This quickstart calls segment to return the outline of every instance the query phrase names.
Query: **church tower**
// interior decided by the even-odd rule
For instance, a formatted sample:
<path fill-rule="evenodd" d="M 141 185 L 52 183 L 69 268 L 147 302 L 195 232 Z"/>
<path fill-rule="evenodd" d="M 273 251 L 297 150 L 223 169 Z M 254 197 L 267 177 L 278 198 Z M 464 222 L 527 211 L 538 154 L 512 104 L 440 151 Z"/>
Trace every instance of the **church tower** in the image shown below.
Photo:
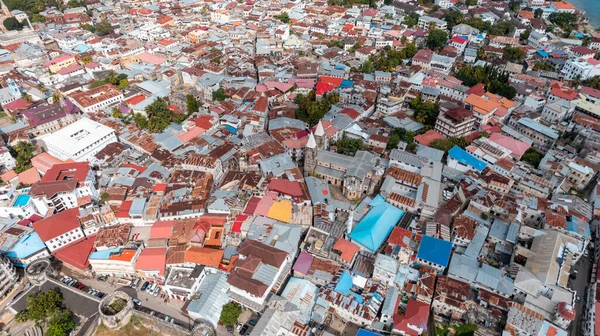
<path fill-rule="evenodd" d="M 322 150 L 325 149 L 325 133 L 323 125 L 321 120 L 319 120 L 319 122 L 314 133 L 317 146 L 317 148 Z"/>
<path fill-rule="evenodd" d="M 317 144 L 314 135 L 310 132 L 308 136 L 309 138 L 305 148 L 304 159 L 304 172 L 306 176 L 313 173 L 317 163 L 316 161 L 317 157 Z"/>

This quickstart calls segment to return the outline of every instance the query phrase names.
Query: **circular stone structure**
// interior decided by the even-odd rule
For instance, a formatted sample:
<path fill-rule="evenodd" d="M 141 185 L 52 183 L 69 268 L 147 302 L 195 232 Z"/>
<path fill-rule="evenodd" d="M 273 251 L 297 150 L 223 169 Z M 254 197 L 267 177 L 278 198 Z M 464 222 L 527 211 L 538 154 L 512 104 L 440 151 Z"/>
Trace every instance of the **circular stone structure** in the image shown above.
<path fill-rule="evenodd" d="M 128 324 L 133 313 L 134 306 L 131 297 L 126 293 L 122 291 L 117 291 L 104 297 L 99 306 L 99 313 L 102 323 L 107 327 L 113 329 L 119 329 Z"/>
<path fill-rule="evenodd" d="M 57 276 L 58 272 L 53 265 L 50 259 L 46 258 L 42 258 L 44 259 L 39 259 L 29 264 L 25 269 L 25 273 L 30 282 L 34 285 L 40 285 L 44 283 L 48 278 L 52 278 Z"/>
<path fill-rule="evenodd" d="M 214 327 L 213 327 L 211 323 L 203 319 L 195 320 L 196 324 L 192 331 L 192 335 L 195 336 L 216 336 L 216 331 Z"/>

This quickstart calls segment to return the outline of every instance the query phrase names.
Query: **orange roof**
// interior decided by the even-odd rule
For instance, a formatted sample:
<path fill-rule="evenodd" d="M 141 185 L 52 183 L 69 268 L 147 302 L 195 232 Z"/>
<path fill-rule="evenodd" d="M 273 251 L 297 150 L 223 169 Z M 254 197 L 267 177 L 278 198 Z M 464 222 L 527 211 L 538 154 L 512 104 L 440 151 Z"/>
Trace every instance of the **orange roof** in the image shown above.
<path fill-rule="evenodd" d="M 151 271 L 158 270 L 160 275 L 164 275 L 165 264 L 166 260 L 166 256 L 167 248 L 145 248 L 140 254 L 137 259 L 135 269 L 145 271 Z"/>
<path fill-rule="evenodd" d="M 445 139 L 445 137 L 437 132 L 433 130 L 430 130 L 426 132 L 426 133 L 415 136 L 414 135 L 414 140 L 421 144 L 425 146 L 429 146 L 430 145 L 432 141 L 439 139 Z"/>
<path fill-rule="evenodd" d="M 13 170 L 11 170 L 6 172 L 1 175 L 0 174 L 0 178 L 5 182 L 8 182 L 13 179 L 17 177 L 18 176 L 16 172 Z"/>
<path fill-rule="evenodd" d="M 553 5 L 558 9 L 576 9 L 576 7 L 570 3 L 568 2 L 560 1 L 556 1 L 558 2 L 552 2 Z"/>
<path fill-rule="evenodd" d="M 135 95 L 125 100 L 125 104 L 126 103 L 130 105 L 135 105 L 141 102 L 147 98 L 143 95 Z"/>
<path fill-rule="evenodd" d="M 338 251 L 341 252 L 341 253 L 340 257 L 345 261 L 348 263 L 351 263 L 355 255 L 360 249 L 359 247 L 352 243 L 344 239 L 338 239 L 333 247 L 333 249 Z"/>
<path fill-rule="evenodd" d="M 109 260 L 126 261 L 131 261 L 134 256 L 135 256 L 136 252 L 136 250 L 124 250 L 120 253 L 116 253 L 109 256 Z"/>
<path fill-rule="evenodd" d="M 222 259 L 224 254 L 224 250 L 215 249 L 211 248 L 197 247 L 191 247 L 185 252 L 184 261 L 186 262 L 204 265 L 214 267 L 218 267 Z"/>
<path fill-rule="evenodd" d="M 32 184 L 41 180 L 38 172 L 36 168 L 34 167 L 33 167 L 29 169 L 18 174 L 19 182 L 23 183 L 24 184 Z"/>
<path fill-rule="evenodd" d="M 534 12 L 526 10 L 522 10 L 519 12 L 519 16 L 526 19 L 533 19 L 534 17 Z"/>
<path fill-rule="evenodd" d="M 55 164 L 63 163 L 63 161 L 57 158 L 46 152 L 44 152 L 32 158 L 31 161 L 32 166 L 36 168 L 40 173 L 44 174 Z"/>
<path fill-rule="evenodd" d="M 474 94 L 470 94 L 465 100 L 465 104 L 466 103 L 472 106 L 472 110 L 481 114 L 486 115 L 490 113 L 493 113 L 496 108 L 500 107 L 498 103 L 491 100 L 486 99 L 480 96 Z"/>

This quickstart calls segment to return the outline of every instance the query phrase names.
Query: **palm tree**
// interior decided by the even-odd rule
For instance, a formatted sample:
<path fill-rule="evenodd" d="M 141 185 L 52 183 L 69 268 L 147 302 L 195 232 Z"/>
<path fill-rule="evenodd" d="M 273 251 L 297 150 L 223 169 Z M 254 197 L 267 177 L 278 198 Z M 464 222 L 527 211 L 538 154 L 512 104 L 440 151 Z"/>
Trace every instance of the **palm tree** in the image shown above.
<path fill-rule="evenodd" d="M 28 93 L 23 92 L 21 96 L 21 98 L 25 100 L 25 101 L 29 103 L 32 102 L 32 98 L 31 95 L 27 94 Z"/>
<path fill-rule="evenodd" d="M 580 76 L 579 74 L 575 76 L 571 82 L 571 87 L 574 88 L 578 88 L 580 86 L 581 82 L 581 74 Z"/>

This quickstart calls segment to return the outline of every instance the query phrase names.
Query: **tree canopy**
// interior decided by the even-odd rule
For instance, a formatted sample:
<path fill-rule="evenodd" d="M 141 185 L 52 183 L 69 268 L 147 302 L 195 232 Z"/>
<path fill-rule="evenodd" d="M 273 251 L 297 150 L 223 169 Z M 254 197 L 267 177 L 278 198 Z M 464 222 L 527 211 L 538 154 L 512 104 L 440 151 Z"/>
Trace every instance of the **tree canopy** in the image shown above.
<path fill-rule="evenodd" d="M 426 125 L 434 126 L 439 114 L 439 107 L 436 103 L 422 101 L 421 95 L 418 97 L 410 101 L 410 108 L 415 111 L 414 116 L 417 121 Z"/>
<path fill-rule="evenodd" d="M 427 40 L 427 46 L 431 49 L 433 50 L 438 49 L 443 49 L 445 46 L 448 40 L 448 34 L 447 32 L 442 30 L 434 29 L 429 34 Z"/>
<path fill-rule="evenodd" d="M 8 17 L 10 18 L 6 18 L 3 22 L 4 27 L 8 30 L 11 31 L 16 30 L 20 30 L 24 27 L 23 26 L 17 19 L 13 17 Z"/>
<path fill-rule="evenodd" d="M 342 138 L 344 139 L 341 139 L 336 142 L 337 152 L 341 154 L 350 155 L 354 155 L 357 151 L 362 149 L 363 147 L 363 141 L 359 139 L 346 138 Z"/>
<path fill-rule="evenodd" d="M 286 24 L 290 22 L 289 14 L 286 12 L 284 12 L 280 14 L 276 16 L 275 17 L 275 18 Z"/>
<path fill-rule="evenodd" d="M 402 61 L 413 57 L 418 51 L 417 47 L 413 43 L 408 43 L 403 49 L 399 50 L 392 49 L 391 47 L 387 46 L 380 52 L 377 53 L 370 56 L 368 60 L 363 63 L 361 70 L 362 73 L 371 73 L 376 70 L 389 72 L 393 70 L 402 63 Z"/>
<path fill-rule="evenodd" d="M 15 318 L 17 322 L 22 323 L 26 321 L 33 321 L 37 324 L 47 324 L 48 329 L 44 335 L 59 336 L 67 335 L 71 331 L 75 329 L 76 325 L 72 318 L 74 314 L 69 310 L 64 308 L 63 303 L 63 298 L 59 292 L 53 289 L 43 293 L 41 292 L 27 297 L 26 308 L 17 314 Z"/>
<path fill-rule="evenodd" d="M 239 305 L 232 302 L 226 303 L 228 304 L 223 305 L 219 321 L 222 324 L 226 326 L 232 326 L 236 324 L 239 317 L 242 311 L 242 307 Z"/>
<path fill-rule="evenodd" d="M 600 89 L 600 76 L 596 76 L 583 80 L 581 84 L 584 86 L 590 87 L 596 89 Z"/>
<path fill-rule="evenodd" d="M 294 101 L 298 106 L 295 112 L 295 118 L 307 122 L 310 126 L 317 124 L 330 109 L 332 104 L 336 104 L 339 100 L 339 94 L 336 92 L 331 92 L 327 94 L 321 99 L 317 101 L 315 91 L 311 90 L 307 95 L 299 94 L 294 98 Z"/>
<path fill-rule="evenodd" d="M 113 71 L 109 71 L 106 75 L 103 80 L 97 80 L 93 82 L 90 84 L 90 88 L 94 88 L 106 84 L 111 84 L 117 86 L 122 86 L 121 83 L 122 80 L 127 80 L 129 75 L 125 74 L 118 74 Z M 128 86 L 128 82 L 126 82 L 127 84 Z"/>
<path fill-rule="evenodd" d="M 558 13 L 553 13 L 549 15 L 548 19 L 551 23 L 560 28 L 564 31 L 569 32 L 574 29 L 577 22 L 578 18 L 577 14 L 565 12 L 560 12 Z"/>
<path fill-rule="evenodd" d="M 199 111 L 198 102 L 193 95 L 189 94 L 187 94 L 186 97 L 186 102 L 187 112 L 190 114 Z"/>
<path fill-rule="evenodd" d="M 543 155 L 538 152 L 534 149 L 533 148 L 529 148 L 523 155 L 520 160 L 530 164 L 536 168 L 538 167 L 543 157 Z"/>
<path fill-rule="evenodd" d="M 328 42 L 327 46 L 331 48 L 333 47 L 337 47 L 341 49 L 344 49 L 345 44 L 344 41 L 337 39 L 333 39 Z"/>
<path fill-rule="evenodd" d="M 95 29 L 97 35 L 99 36 L 103 36 L 114 33 L 114 29 L 110 23 L 106 20 L 103 20 L 96 24 Z"/>
<path fill-rule="evenodd" d="M 212 93 L 212 99 L 218 101 L 223 101 L 229 97 L 225 94 L 225 90 L 222 88 L 220 88 L 218 89 Z"/>
<path fill-rule="evenodd" d="M 455 146 L 458 146 L 464 149 L 468 144 L 468 140 L 464 137 L 450 137 L 446 139 L 437 139 L 432 141 L 429 146 L 430 147 L 446 152 L 447 152 L 452 148 Z"/>
<path fill-rule="evenodd" d="M 471 65 L 461 67 L 455 76 L 464 82 L 462 83 L 470 87 L 480 83 L 486 84 L 486 90 L 492 93 L 494 93 L 510 99 L 514 98 L 516 95 L 516 89 L 509 84 L 509 75 L 505 72 L 493 66 L 469 66 Z"/>
<path fill-rule="evenodd" d="M 36 148 L 32 143 L 26 142 L 21 141 L 15 145 L 12 149 L 12 154 L 14 158 L 15 156 L 16 166 L 14 169 L 16 173 L 20 173 L 32 167 L 31 163 L 31 159 L 33 158 Z"/>
<path fill-rule="evenodd" d="M 404 18 L 402 23 L 408 27 L 410 28 L 416 26 L 420 17 L 419 14 L 418 14 L 414 12 L 409 12 Z"/>
<path fill-rule="evenodd" d="M 414 140 L 415 132 L 409 131 L 403 128 L 393 128 L 391 135 L 387 144 L 386 149 L 390 150 L 396 148 L 401 140 L 405 142 L 408 143 L 407 149 L 410 151 L 414 144 Z"/>
<path fill-rule="evenodd" d="M 523 61 L 523 60 L 525 56 L 525 52 L 521 49 L 517 47 L 506 46 L 503 51 L 503 59 L 512 62 L 516 62 Z"/>
<path fill-rule="evenodd" d="M 461 23 L 464 17 L 462 13 L 458 11 L 454 10 L 449 10 L 442 18 L 443 20 L 447 22 L 449 30 L 450 29 L 451 29 L 456 25 Z"/>

